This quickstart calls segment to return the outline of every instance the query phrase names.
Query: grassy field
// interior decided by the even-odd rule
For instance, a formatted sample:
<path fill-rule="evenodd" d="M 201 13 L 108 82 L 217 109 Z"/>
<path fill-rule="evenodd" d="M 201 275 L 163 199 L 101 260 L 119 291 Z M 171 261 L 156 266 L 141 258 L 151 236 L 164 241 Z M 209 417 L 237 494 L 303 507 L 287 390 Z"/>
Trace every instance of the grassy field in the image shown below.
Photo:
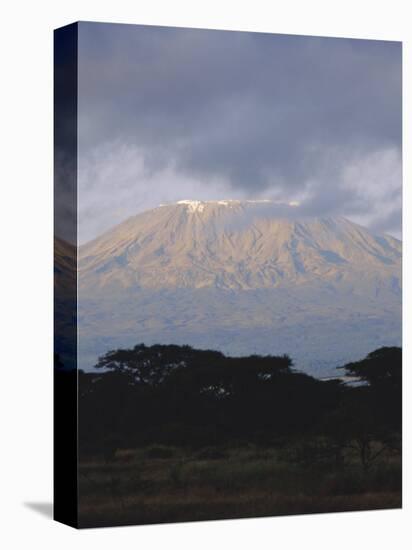
<path fill-rule="evenodd" d="M 301 459 L 293 445 L 280 445 L 276 449 L 245 446 L 237 448 L 207 448 L 191 450 L 155 445 L 147 448 L 119 450 L 111 460 L 96 457 L 82 458 L 79 470 L 79 522 L 82 527 L 206 520 L 377 509 L 399 508 L 402 504 L 401 491 L 401 459 L 399 455 L 384 455 L 367 471 L 363 470 L 357 456 L 346 452 L 344 467 L 338 467 L 328 459 L 311 463 Z"/>

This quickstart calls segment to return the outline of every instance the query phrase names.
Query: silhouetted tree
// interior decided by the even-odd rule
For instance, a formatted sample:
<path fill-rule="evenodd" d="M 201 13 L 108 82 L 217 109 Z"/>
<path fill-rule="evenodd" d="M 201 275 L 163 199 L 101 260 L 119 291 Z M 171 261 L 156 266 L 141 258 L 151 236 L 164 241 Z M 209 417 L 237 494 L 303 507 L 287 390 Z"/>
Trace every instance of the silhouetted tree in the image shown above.
<path fill-rule="evenodd" d="M 343 466 L 345 448 L 355 447 L 365 470 L 378 458 L 381 448 L 395 448 L 400 445 L 401 377 L 399 348 L 384 348 L 371 353 L 362 361 L 345 365 L 346 372 L 362 381 L 359 388 L 336 381 L 325 382 L 294 370 L 289 356 L 271 356 L 227 357 L 218 351 L 193 349 L 189 346 L 165 345 L 146 346 L 141 344 L 129 349 L 112 350 L 99 359 L 96 370 L 91 373 L 79 373 L 80 448 L 82 452 L 99 452 L 112 459 L 117 449 L 156 443 L 197 447 L 232 442 L 253 442 L 271 446 L 280 438 L 295 438 L 309 441 L 313 459 L 331 457 L 338 468 Z M 321 445 L 312 445 L 316 438 L 323 438 Z"/>
<path fill-rule="evenodd" d="M 400 390 L 402 381 L 402 350 L 398 347 L 382 347 L 370 353 L 363 359 L 359 361 L 346 364 L 342 368 L 346 370 L 349 376 L 354 376 L 369 385 L 374 389 L 382 388 L 386 391 L 390 389 Z"/>

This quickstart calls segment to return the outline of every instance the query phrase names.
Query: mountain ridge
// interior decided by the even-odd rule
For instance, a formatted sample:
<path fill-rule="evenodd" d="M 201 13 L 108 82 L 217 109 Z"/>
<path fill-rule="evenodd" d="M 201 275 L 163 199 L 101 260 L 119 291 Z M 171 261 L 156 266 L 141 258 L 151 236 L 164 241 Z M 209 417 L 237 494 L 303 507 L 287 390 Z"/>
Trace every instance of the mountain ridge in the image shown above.
<path fill-rule="evenodd" d="M 93 285 L 105 286 L 114 280 L 125 287 L 134 286 L 156 288 L 171 288 L 176 287 L 197 288 L 210 287 L 239 289 L 271 288 L 284 284 L 299 284 L 322 278 L 330 280 L 347 276 L 349 268 L 357 274 L 365 272 L 365 264 L 369 269 L 390 272 L 392 267 L 396 267 L 401 256 L 401 242 L 390 236 L 375 236 L 368 230 L 342 217 L 333 217 L 299 219 L 299 207 L 265 201 L 180 201 L 176 204 L 162 206 L 130 218 L 95 240 L 79 248 L 80 277 L 87 281 L 87 275 L 92 273 Z"/>

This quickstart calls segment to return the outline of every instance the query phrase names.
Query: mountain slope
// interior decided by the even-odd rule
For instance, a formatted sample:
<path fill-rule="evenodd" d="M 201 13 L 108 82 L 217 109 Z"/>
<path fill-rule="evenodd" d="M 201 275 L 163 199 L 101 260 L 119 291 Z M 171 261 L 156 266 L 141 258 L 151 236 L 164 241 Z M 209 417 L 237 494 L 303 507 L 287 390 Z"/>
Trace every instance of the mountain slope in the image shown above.
<path fill-rule="evenodd" d="M 182 201 L 176 204 L 162 206 L 129 219 L 95 240 L 81 247 L 79 253 L 79 296 L 80 350 L 89 366 L 110 347 L 138 343 L 183 343 L 218 349 L 230 354 L 269 353 L 290 353 L 301 368 L 316 370 L 356 358 L 380 345 L 400 344 L 401 264 L 402 242 L 386 235 L 375 235 L 366 229 L 343 218 L 306 218 L 301 215 L 299 206 L 263 201 Z"/>
<path fill-rule="evenodd" d="M 324 218 L 300 220 L 298 207 L 266 202 L 221 201 L 209 202 L 184 201 L 175 205 L 163 206 L 129 219 L 104 235 L 80 249 L 80 274 L 82 284 L 90 283 L 101 288 L 113 283 L 125 288 L 133 286 L 145 288 L 204 288 L 209 287 L 239 290 L 296 285 L 319 280 L 330 281 L 347 280 L 358 276 L 398 277 L 401 254 L 401 243 L 392 237 L 372 235 L 369 231 L 343 218 Z"/>

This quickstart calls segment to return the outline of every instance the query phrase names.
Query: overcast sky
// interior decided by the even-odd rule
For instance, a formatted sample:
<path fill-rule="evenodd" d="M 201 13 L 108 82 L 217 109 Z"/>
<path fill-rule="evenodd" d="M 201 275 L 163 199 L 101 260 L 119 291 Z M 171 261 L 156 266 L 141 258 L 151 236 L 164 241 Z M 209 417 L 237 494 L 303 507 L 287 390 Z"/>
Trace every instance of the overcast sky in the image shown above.
<path fill-rule="evenodd" d="M 315 215 L 342 215 L 377 230 L 401 237 L 401 44 L 397 42 L 323 38 L 111 24 L 81 23 L 79 29 L 79 241 L 85 242 L 131 215 L 166 202 L 184 199 L 255 199 L 298 200 L 307 213 Z"/>

